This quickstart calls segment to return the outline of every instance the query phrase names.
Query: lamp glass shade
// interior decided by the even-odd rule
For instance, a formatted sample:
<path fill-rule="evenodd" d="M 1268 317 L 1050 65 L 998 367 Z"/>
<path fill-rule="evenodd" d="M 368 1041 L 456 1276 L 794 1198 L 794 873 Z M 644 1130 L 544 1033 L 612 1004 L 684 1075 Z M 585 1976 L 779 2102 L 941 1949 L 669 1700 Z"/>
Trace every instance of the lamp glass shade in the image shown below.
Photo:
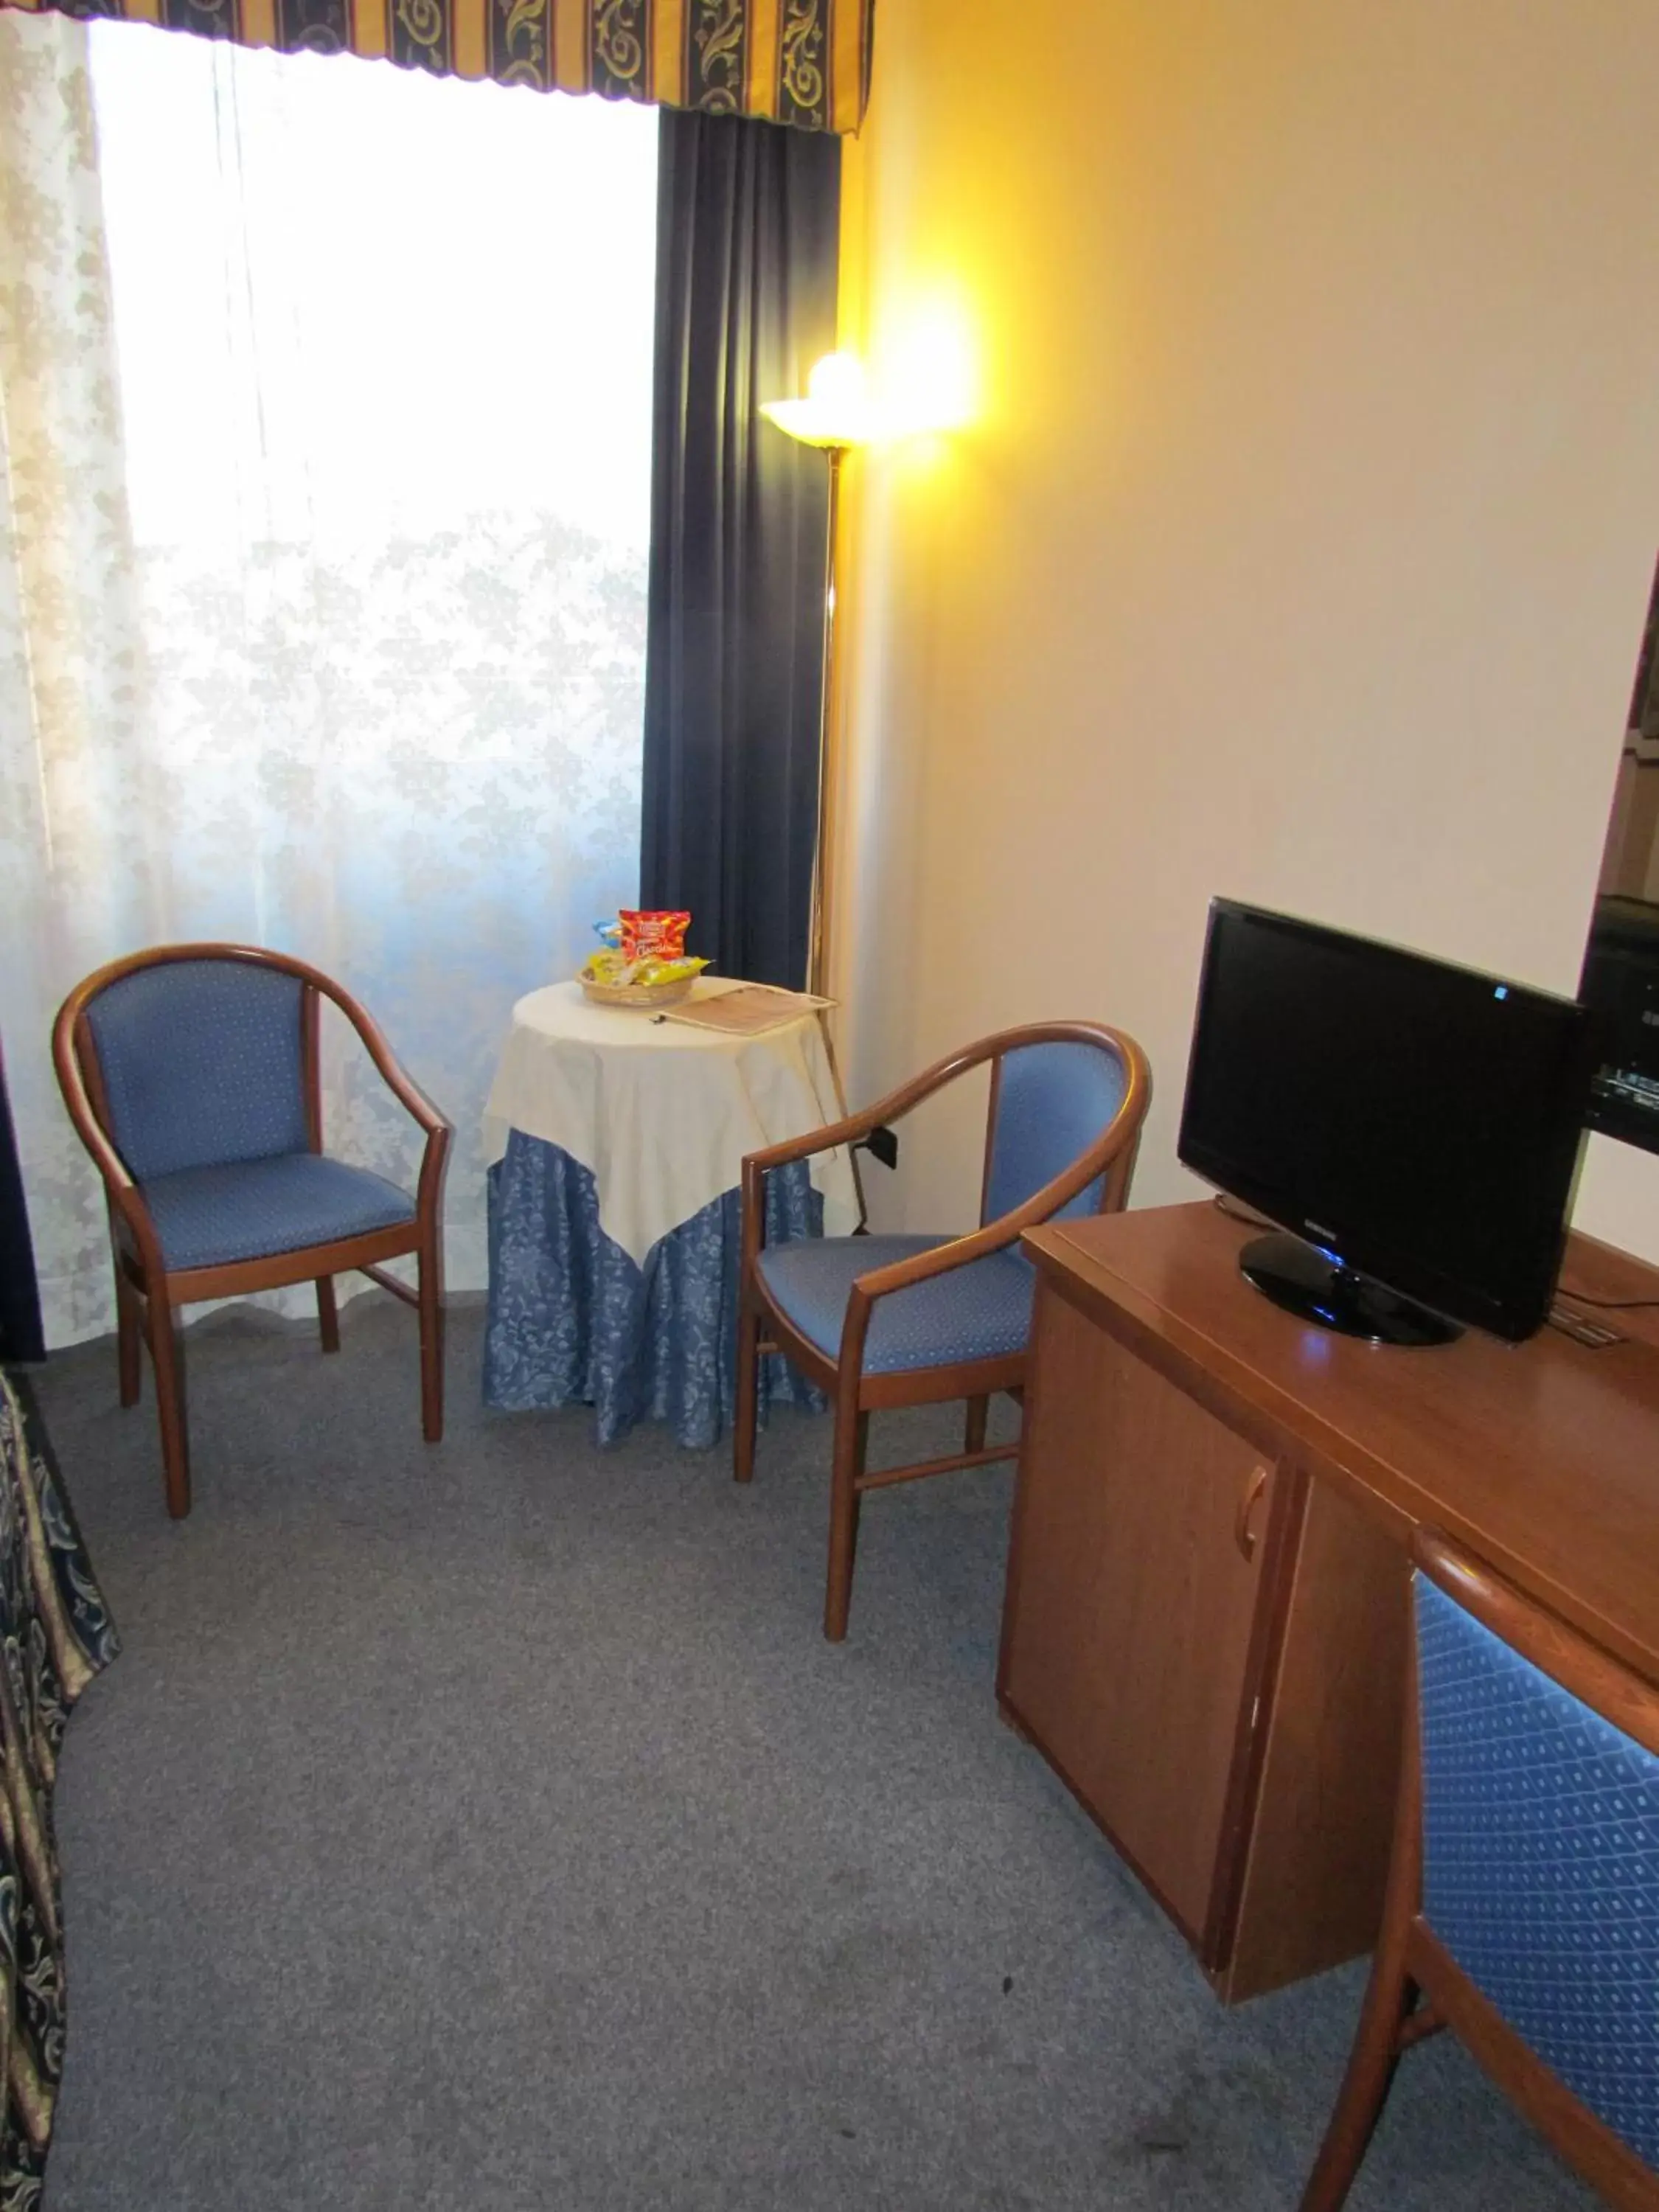
<path fill-rule="evenodd" d="M 821 449 L 843 450 L 868 441 L 874 429 L 862 365 L 854 356 L 836 353 L 823 357 L 811 371 L 806 398 L 763 403 L 759 412 L 794 440 Z"/>

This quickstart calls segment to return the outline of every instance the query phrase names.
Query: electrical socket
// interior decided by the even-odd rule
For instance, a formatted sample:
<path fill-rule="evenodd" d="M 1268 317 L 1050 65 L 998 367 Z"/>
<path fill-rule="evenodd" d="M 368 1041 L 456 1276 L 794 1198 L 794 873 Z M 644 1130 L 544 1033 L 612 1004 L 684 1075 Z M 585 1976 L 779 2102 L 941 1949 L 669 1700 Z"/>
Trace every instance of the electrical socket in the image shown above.
<path fill-rule="evenodd" d="M 894 1130 L 884 1125 L 877 1125 L 864 1141 L 865 1146 L 875 1159 L 890 1170 L 896 1169 L 898 1157 L 898 1137 Z"/>

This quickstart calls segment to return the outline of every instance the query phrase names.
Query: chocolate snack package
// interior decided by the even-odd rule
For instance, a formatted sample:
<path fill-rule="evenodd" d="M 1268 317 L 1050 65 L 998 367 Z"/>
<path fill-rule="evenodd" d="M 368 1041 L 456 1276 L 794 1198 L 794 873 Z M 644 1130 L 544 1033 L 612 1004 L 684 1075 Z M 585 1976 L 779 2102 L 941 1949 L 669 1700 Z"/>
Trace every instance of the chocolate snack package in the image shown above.
<path fill-rule="evenodd" d="M 622 932 L 622 951 L 626 962 L 639 960 L 676 961 L 684 957 L 684 939 L 691 917 L 689 912 L 621 909 L 619 915 Z"/>

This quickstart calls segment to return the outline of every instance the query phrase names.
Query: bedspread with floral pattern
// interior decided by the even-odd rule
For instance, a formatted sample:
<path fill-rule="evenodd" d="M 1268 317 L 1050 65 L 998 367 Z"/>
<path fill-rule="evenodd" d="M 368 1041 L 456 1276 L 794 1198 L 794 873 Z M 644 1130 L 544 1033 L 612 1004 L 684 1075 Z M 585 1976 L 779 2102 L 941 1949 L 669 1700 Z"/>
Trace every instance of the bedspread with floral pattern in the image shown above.
<path fill-rule="evenodd" d="M 64 1935 L 52 1798 L 58 1751 L 69 1713 L 84 1686 L 118 1651 L 118 1638 L 32 1407 L 26 1413 L 21 1386 L 0 1372 L 0 2059 L 5 2087 L 3 2124 L 0 2126 L 0 2212 L 33 2212 L 40 2203 L 64 2051 Z"/>

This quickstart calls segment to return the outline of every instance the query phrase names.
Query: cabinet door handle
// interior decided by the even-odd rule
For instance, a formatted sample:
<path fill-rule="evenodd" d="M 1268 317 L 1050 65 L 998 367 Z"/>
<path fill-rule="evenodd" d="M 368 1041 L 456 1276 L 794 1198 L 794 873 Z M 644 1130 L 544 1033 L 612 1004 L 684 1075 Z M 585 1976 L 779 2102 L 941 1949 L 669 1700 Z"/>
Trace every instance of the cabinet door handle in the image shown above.
<path fill-rule="evenodd" d="M 1271 1469 L 1266 1463 L 1259 1463 L 1252 1471 L 1241 1497 L 1237 1516 L 1235 1535 L 1238 1548 L 1247 1562 L 1253 1559 L 1258 1539 L 1251 1524 L 1254 1513 L 1269 1480 Z"/>

